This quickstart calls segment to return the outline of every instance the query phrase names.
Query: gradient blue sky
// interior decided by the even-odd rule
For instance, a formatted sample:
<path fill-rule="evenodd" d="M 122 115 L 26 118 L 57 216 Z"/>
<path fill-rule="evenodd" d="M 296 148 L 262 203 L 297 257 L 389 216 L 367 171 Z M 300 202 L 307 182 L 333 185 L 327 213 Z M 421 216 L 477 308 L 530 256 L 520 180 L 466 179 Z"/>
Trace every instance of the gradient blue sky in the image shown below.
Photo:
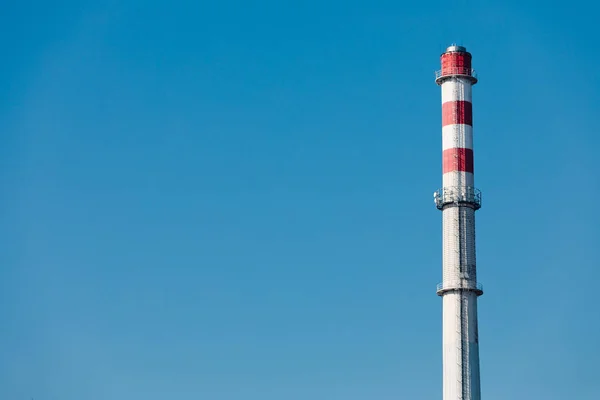
<path fill-rule="evenodd" d="M 598 6 L 592 3 L 504 1 L 492 5 L 472 0 L 412 2 L 384 1 L 116 1 L 4 2 L 1 15 L 0 122 L 0 242 L 0 398 L 4 400 L 158 400 L 179 398 L 221 400 L 441 399 L 441 302 L 434 289 L 441 277 L 441 213 L 435 209 L 431 196 L 441 183 L 441 92 L 432 79 L 442 50 L 455 41 L 471 50 L 481 81 L 474 89 L 476 183 L 484 195 L 484 206 L 477 214 L 478 275 L 487 292 L 480 300 L 482 388 L 485 399 L 600 399 L 600 312 L 595 297 L 600 279 L 598 212 L 600 173 L 598 165 L 600 97 Z"/>

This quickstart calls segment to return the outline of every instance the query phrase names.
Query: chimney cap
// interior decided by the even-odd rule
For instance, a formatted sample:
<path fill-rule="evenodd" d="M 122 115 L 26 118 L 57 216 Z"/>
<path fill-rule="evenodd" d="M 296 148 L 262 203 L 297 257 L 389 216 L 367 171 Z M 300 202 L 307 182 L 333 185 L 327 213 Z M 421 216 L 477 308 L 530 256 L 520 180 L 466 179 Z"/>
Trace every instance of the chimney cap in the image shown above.
<path fill-rule="evenodd" d="M 450 45 L 446 50 L 446 52 L 466 52 L 466 48 L 462 46 L 454 45 Z"/>

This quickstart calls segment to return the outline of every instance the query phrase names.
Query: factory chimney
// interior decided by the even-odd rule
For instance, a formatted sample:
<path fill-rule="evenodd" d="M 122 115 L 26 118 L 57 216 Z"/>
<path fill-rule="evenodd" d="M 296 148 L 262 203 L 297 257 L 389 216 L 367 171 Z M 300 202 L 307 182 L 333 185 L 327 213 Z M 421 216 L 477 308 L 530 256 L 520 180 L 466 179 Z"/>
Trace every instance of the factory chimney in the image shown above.
<path fill-rule="evenodd" d="M 472 86 L 478 82 L 475 72 L 471 67 L 472 56 L 465 47 L 452 45 L 441 55 L 441 70 L 436 72 L 436 83 L 441 86 L 442 108 L 442 187 L 434 195 L 435 205 L 442 211 L 443 229 L 443 280 L 437 287 L 437 294 L 442 297 L 443 313 L 443 400 L 481 400 L 477 308 L 477 298 L 484 293 L 477 279 L 475 241 L 475 211 L 481 207 L 481 193 L 474 185 L 473 131 L 472 116 Z"/>

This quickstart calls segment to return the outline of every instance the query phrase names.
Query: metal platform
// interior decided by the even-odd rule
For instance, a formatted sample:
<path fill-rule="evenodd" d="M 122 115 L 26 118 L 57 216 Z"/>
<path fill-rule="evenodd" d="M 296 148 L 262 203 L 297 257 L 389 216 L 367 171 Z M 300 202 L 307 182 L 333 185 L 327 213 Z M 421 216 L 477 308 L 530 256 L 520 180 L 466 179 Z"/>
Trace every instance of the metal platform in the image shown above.
<path fill-rule="evenodd" d="M 458 280 L 454 281 L 439 283 L 436 287 L 436 292 L 438 296 L 442 296 L 446 292 L 458 290 L 465 291 L 471 291 L 475 292 L 477 296 L 481 296 L 483 293 L 483 286 L 482 284 L 466 280 Z"/>
<path fill-rule="evenodd" d="M 478 82 L 477 72 L 473 69 L 457 67 L 458 68 L 453 68 L 435 71 L 435 81 L 439 86 L 445 80 L 454 77 L 461 78 L 465 78 L 471 81 L 472 85 Z"/>
<path fill-rule="evenodd" d="M 459 186 L 455 187 L 445 187 L 440 189 L 434 193 L 434 201 L 438 209 L 441 210 L 446 206 L 451 205 L 464 205 L 469 206 L 477 210 L 481 207 L 481 192 L 479 189 L 469 186 Z"/>

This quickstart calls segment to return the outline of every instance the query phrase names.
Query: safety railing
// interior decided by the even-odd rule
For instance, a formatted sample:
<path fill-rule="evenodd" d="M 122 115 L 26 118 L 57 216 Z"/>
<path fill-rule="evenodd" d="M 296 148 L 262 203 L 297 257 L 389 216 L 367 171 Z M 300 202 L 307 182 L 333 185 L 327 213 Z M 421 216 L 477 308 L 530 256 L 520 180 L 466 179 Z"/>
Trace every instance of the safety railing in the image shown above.
<path fill-rule="evenodd" d="M 434 193 L 434 201 L 438 209 L 442 209 L 449 204 L 456 204 L 454 205 L 464 204 L 472 206 L 475 210 L 481 208 L 481 192 L 479 189 L 469 186 L 458 186 L 456 187 L 445 187 L 440 189 Z"/>
<path fill-rule="evenodd" d="M 467 280 L 459 280 L 455 281 L 450 281 L 444 282 L 437 284 L 436 289 L 436 294 L 440 295 L 448 291 L 457 290 L 461 290 L 474 291 L 478 296 L 483 294 L 483 285 L 479 283 Z"/>
<path fill-rule="evenodd" d="M 442 78 L 449 76 L 466 76 L 472 78 L 475 82 L 478 79 L 477 74 L 475 69 L 462 67 L 454 67 L 450 68 L 446 68 L 439 70 L 435 71 L 435 75 L 436 81 L 440 80 Z"/>

